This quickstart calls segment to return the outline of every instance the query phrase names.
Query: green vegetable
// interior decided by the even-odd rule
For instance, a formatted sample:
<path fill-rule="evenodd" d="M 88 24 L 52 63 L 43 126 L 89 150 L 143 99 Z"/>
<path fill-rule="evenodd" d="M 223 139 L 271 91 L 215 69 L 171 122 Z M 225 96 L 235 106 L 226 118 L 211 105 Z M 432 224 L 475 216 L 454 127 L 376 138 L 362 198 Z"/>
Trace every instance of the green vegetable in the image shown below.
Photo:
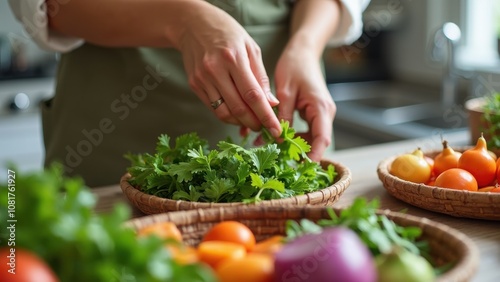
<path fill-rule="evenodd" d="M 393 251 L 387 254 L 382 254 L 376 257 L 376 261 L 378 277 L 378 281 L 391 282 L 398 282 L 402 281 L 409 282 L 426 282 L 435 280 L 435 274 L 432 265 L 424 258 L 401 248 L 395 248 Z"/>
<path fill-rule="evenodd" d="M 186 134 L 176 138 L 174 146 L 170 145 L 170 138 L 167 134 L 159 136 L 155 154 L 129 154 L 125 156 L 131 163 L 128 171 L 132 176 L 130 180 L 131 184 L 139 187 L 143 192 L 161 197 L 179 200 L 206 202 L 241 202 L 250 203 L 265 200 L 284 198 L 311 192 L 324 188 L 332 184 L 336 175 L 333 165 L 328 166 L 326 170 L 317 163 L 310 160 L 306 154 L 310 151 L 310 147 L 305 140 L 295 134 L 294 129 L 289 127 L 289 122 L 282 122 L 282 142 L 276 143 L 267 131 L 263 131 L 266 144 L 261 147 L 247 149 L 230 141 L 222 141 L 218 143 L 217 149 L 209 150 L 207 141 L 201 138 L 195 133 Z"/>
<path fill-rule="evenodd" d="M 340 226 L 345 226 L 355 231 L 369 248 L 373 255 L 376 256 L 382 253 L 388 253 L 392 251 L 394 247 L 401 247 L 413 253 L 418 254 L 427 252 L 427 244 L 416 240 L 421 234 L 421 229 L 417 227 L 406 227 L 400 226 L 385 216 L 375 213 L 379 206 L 378 200 L 374 200 L 369 202 L 364 198 L 356 198 L 352 205 L 342 210 L 338 216 L 331 208 L 329 212 L 331 218 L 320 220 L 316 223 L 307 219 L 302 219 L 299 223 L 295 221 L 291 220 L 287 222 L 287 238 L 290 239 L 309 233 L 320 233 L 325 227 Z"/>
<path fill-rule="evenodd" d="M 481 128 L 482 131 L 490 136 L 490 140 L 488 140 L 488 148 L 500 148 L 500 134 L 499 136 L 500 128 L 500 93 L 496 93 L 486 98 L 486 102 L 483 107 L 483 114 L 482 119 L 487 122 L 490 126 L 487 128 Z"/>
<path fill-rule="evenodd" d="M 54 165 L 49 169 L 36 173 L 25 174 L 17 173 L 7 186 L 0 186 L 0 220 L 2 225 L 0 232 L 0 245 L 9 248 L 23 248 L 33 251 L 46 261 L 56 273 L 61 281 L 83 282 L 136 281 L 144 282 L 163 281 L 215 281 L 210 270 L 200 265 L 182 266 L 174 262 L 164 247 L 164 242 L 155 237 L 137 238 L 134 231 L 122 225 L 130 216 L 130 209 L 124 205 L 117 205 L 112 213 L 105 215 L 94 214 L 95 197 L 80 179 L 63 177 L 61 166 Z M 4 224 L 14 224 L 15 229 L 13 234 Z M 15 233 L 15 240 L 7 240 Z"/>

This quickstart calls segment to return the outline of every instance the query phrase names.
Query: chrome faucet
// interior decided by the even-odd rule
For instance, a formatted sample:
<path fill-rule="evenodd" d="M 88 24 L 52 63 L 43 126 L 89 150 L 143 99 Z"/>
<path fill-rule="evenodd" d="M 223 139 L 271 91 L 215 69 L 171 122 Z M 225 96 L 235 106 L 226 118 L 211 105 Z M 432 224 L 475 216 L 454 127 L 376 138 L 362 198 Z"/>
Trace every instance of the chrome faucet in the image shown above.
<path fill-rule="evenodd" d="M 450 22 L 446 22 L 434 35 L 432 52 L 431 56 L 434 61 L 445 61 L 444 73 L 443 73 L 441 89 L 441 103 L 443 108 L 448 108 L 456 105 L 458 93 L 458 80 L 460 76 L 460 71 L 457 66 L 456 50 L 461 37 L 461 29 L 454 23 Z"/>

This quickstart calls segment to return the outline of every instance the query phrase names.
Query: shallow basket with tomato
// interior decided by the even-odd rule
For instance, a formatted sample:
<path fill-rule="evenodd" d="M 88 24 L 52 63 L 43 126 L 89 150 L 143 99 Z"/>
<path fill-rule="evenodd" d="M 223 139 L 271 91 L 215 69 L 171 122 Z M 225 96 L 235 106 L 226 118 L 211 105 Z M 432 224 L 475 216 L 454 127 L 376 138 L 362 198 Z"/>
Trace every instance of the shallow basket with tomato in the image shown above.
<path fill-rule="evenodd" d="M 207 236 L 218 236 L 213 234 L 213 229 L 221 223 L 235 221 L 248 227 L 255 236 L 256 246 L 261 242 L 266 242 L 278 236 L 285 236 L 287 229 L 287 224 L 291 220 L 298 222 L 303 219 L 307 219 L 313 222 L 330 219 L 332 211 L 338 215 L 342 210 L 329 207 L 311 206 L 300 207 L 266 206 L 242 206 L 244 207 L 200 209 L 172 212 L 147 216 L 134 219 L 127 222 L 127 226 L 139 231 L 162 223 L 175 224 L 182 235 L 183 243 L 194 249 L 198 249 L 198 255 L 200 255 L 202 244 L 210 243 L 205 240 Z M 436 281 L 469 281 L 475 273 L 478 265 L 478 250 L 474 244 L 469 238 L 459 231 L 442 224 L 426 219 L 387 210 L 376 210 L 377 214 L 385 216 L 399 226 L 420 228 L 421 234 L 417 240 L 428 243 L 431 258 L 436 267 L 448 266 L 436 277 Z M 331 265 L 328 279 L 322 281 L 338 281 L 343 274 L 333 272 L 339 271 L 337 265 Z M 302 268 L 307 269 L 314 268 L 319 271 L 319 262 L 304 258 Z M 227 259 L 217 266 L 218 275 L 229 267 L 231 259 Z M 250 269 L 254 266 L 246 265 L 232 274 L 241 279 L 245 269 Z M 353 253 L 357 249 L 348 244 L 350 249 L 348 256 L 352 259 Z M 279 263 L 275 261 L 273 271 L 277 271 Z M 358 275 L 366 275 L 370 269 L 366 269 Z M 354 281 L 374 281 L 369 279 Z M 306 249 L 312 249 L 309 244 Z M 271 279 L 262 281 L 275 281 Z M 273 253 L 279 255 L 279 251 Z M 237 259 L 234 265 L 238 265 Z M 234 281 L 234 277 L 228 281 Z"/>
<path fill-rule="evenodd" d="M 390 172 L 391 165 L 400 155 L 396 155 L 383 160 L 379 164 L 377 168 L 377 174 L 387 192 L 398 199 L 410 204 L 424 209 L 457 217 L 491 220 L 500 220 L 500 193 L 496 192 L 490 192 L 497 184 L 496 169 L 491 168 L 495 171 L 495 177 L 490 176 L 488 180 L 471 179 L 472 176 L 463 169 L 448 169 L 446 180 L 444 175 L 440 178 L 440 183 L 436 183 L 437 179 L 435 176 L 423 181 L 411 180 L 404 180 Z M 432 163 L 436 156 L 442 152 L 445 146 L 441 149 L 422 152 L 424 157 L 427 161 Z M 468 147 L 450 147 L 454 152 L 462 154 L 468 150 L 474 149 L 475 147 L 466 146 Z M 484 167 L 469 160 L 469 165 L 484 171 Z M 489 151 L 488 153 L 495 157 L 495 153 Z M 420 180 L 429 178 L 428 176 L 424 176 Z"/>

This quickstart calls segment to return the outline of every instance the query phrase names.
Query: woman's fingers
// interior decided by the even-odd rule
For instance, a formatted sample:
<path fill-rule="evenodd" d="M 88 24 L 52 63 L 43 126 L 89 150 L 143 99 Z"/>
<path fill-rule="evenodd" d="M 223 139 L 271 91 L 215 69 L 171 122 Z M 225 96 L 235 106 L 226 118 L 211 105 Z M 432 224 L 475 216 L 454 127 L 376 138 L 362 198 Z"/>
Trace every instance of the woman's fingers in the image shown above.
<path fill-rule="evenodd" d="M 260 47 L 255 44 L 251 48 L 247 46 L 247 51 L 249 59 L 250 67 L 257 81 L 266 95 L 269 102 L 272 107 L 279 105 L 279 100 L 272 94 L 270 84 L 269 78 L 266 71 L 262 60 L 261 51 Z"/>
<path fill-rule="evenodd" d="M 322 115 L 320 110 L 315 116 L 315 117 L 308 121 L 311 128 L 309 132 L 310 136 L 311 151 L 308 154 L 309 158 L 314 161 L 320 161 L 325 151 L 330 145 L 332 141 L 332 131 L 333 127 L 331 118 L 326 114 Z"/>
<path fill-rule="evenodd" d="M 270 104 L 268 96 L 264 91 L 251 69 L 251 65 L 256 63 L 250 63 L 251 57 L 239 56 L 235 58 L 236 62 L 230 69 L 231 78 L 243 102 L 240 104 L 235 104 L 235 108 L 230 108 L 233 114 L 246 125 L 255 131 L 259 130 L 262 126 L 268 129 L 274 137 L 278 137 L 281 132 L 281 128 L 280 123 Z M 230 102 L 237 103 L 236 99 Z M 267 76 L 263 74 L 262 78 Z"/>
<path fill-rule="evenodd" d="M 208 108 L 212 110 L 219 119 L 229 124 L 242 125 L 240 121 L 233 117 L 224 99 L 220 93 L 217 89 L 204 73 L 200 71 L 195 67 L 189 67 L 187 72 L 193 74 L 189 79 L 189 83 L 191 88 L 199 98 Z"/>
<path fill-rule="evenodd" d="M 216 8 L 212 10 L 208 9 L 206 14 L 191 18 L 187 21 L 179 48 L 182 53 L 186 70 L 191 87 L 205 104 L 215 113 L 220 120 L 241 125 L 257 131 L 264 127 L 268 129 L 273 135 L 279 136 L 281 127 L 272 107 L 279 103 L 271 94 L 268 78 L 262 60 L 259 47 L 238 22 L 221 10 Z"/>

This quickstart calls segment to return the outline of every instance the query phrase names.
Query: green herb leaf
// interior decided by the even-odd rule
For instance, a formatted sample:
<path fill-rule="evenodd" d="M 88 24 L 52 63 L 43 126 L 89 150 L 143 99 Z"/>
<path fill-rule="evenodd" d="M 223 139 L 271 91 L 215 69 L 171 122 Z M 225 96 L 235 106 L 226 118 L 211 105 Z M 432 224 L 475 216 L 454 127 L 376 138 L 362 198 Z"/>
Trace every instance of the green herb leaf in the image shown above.
<path fill-rule="evenodd" d="M 291 223 L 287 223 L 287 237 L 292 238 L 298 234 L 305 234 L 313 232 L 318 232 L 317 226 L 324 228 L 336 226 L 345 226 L 355 231 L 375 256 L 381 253 L 388 253 L 396 246 L 402 247 L 416 254 L 426 253 L 427 245 L 416 241 L 421 234 L 421 229 L 417 227 L 404 227 L 396 224 L 384 215 L 376 214 L 379 203 L 377 199 L 369 202 L 364 198 L 356 198 L 350 207 L 343 209 L 338 216 L 333 210 L 329 210 L 330 219 L 323 219 L 314 224 L 302 221 L 299 225 Z"/>
<path fill-rule="evenodd" d="M 281 125 L 283 129 L 283 142 L 276 143 L 263 129 L 263 134 L 268 143 L 261 147 L 245 148 L 228 140 L 218 142 L 216 150 L 208 150 L 208 142 L 194 133 L 187 134 L 177 137 L 174 146 L 170 146 L 171 139 L 166 135 L 159 135 L 155 154 L 147 153 L 134 155 L 129 153 L 125 157 L 132 163 L 127 170 L 132 175 L 130 182 L 146 193 L 172 199 L 195 199 L 206 202 L 254 202 L 262 200 L 278 199 L 303 194 L 322 189 L 332 184 L 336 175 L 333 166 L 324 169 L 317 163 L 311 161 L 306 155 L 310 150 L 310 146 L 300 137 L 295 135 L 295 130 L 289 127 L 288 122 L 283 121 Z"/>
<path fill-rule="evenodd" d="M 235 186 L 233 181 L 229 179 L 221 178 L 223 179 L 215 179 L 210 182 L 209 182 L 205 185 L 208 186 L 205 191 L 204 195 L 209 199 L 214 202 L 220 202 L 223 197 L 227 194 L 230 194 L 235 192 Z"/>

